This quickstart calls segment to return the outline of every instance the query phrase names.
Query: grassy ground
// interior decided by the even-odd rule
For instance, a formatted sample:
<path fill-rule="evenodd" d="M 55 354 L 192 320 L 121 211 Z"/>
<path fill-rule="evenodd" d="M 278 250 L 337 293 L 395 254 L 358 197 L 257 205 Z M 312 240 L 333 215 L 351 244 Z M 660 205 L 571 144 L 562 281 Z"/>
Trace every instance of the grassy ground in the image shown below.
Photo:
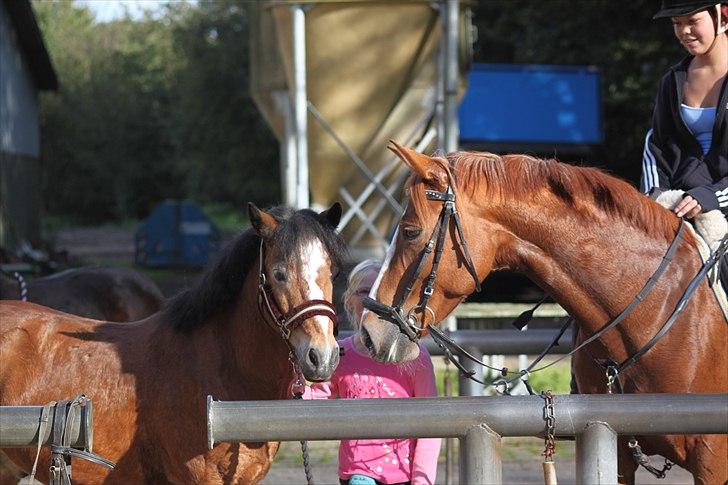
<path fill-rule="evenodd" d="M 543 390 L 550 390 L 555 394 L 569 394 L 570 390 L 570 381 L 571 377 L 569 359 L 565 360 L 545 370 L 534 373 L 530 376 L 529 381 L 535 392 L 539 392 Z M 451 365 L 446 367 L 439 363 L 440 357 L 432 357 L 436 367 L 435 373 L 438 395 L 443 396 L 448 395 L 457 396 L 459 387 L 458 382 L 458 370 Z M 449 380 L 451 391 L 446 394 L 446 380 Z"/>

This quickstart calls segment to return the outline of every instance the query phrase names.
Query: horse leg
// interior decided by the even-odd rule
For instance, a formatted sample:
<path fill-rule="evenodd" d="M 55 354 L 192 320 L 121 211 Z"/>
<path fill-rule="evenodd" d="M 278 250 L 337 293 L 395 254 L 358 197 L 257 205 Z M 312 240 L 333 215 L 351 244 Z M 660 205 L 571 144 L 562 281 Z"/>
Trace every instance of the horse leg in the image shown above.
<path fill-rule="evenodd" d="M 695 484 L 703 485 L 712 484 L 728 484 L 728 435 L 701 435 L 694 437 L 693 445 L 688 455 L 685 467 L 693 474 Z"/>
<path fill-rule="evenodd" d="M 635 474 L 638 465 L 634 460 L 630 451 L 627 445 L 627 438 L 621 436 L 618 440 L 618 483 L 625 485 L 633 485 L 635 482 Z"/>

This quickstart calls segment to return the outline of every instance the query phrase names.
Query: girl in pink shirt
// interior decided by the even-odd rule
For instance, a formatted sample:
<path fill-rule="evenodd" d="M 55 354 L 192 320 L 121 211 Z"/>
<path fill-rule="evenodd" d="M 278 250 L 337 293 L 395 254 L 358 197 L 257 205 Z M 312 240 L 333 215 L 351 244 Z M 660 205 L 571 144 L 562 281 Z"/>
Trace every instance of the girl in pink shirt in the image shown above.
<path fill-rule="evenodd" d="M 356 334 L 339 342 L 342 354 L 339 364 L 330 381 L 312 384 L 306 391 L 303 398 L 314 399 L 341 398 L 346 399 L 424 397 L 437 395 L 433 367 L 427 350 L 420 345 L 420 356 L 414 361 L 403 364 L 382 364 L 373 360 Z M 441 440 L 437 438 L 409 439 L 343 440 L 340 445 L 338 474 L 342 485 L 388 484 L 434 485 Z M 361 299 L 368 294 L 381 266 L 379 262 L 368 260 L 356 266 L 349 275 L 349 285 L 344 297 L 344 304 L 351 321 L 358 325 L 362 309 Z"/>

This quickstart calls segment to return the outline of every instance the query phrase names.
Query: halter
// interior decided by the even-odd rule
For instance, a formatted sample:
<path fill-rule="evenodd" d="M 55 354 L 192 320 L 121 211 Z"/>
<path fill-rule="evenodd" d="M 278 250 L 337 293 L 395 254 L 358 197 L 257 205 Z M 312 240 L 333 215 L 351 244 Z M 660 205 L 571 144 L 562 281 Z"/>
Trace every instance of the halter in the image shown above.
<path fill-rule="evenodd" d="M 290 310 L 284 314 L 276 302 L 271 289 L 267 282 L 263 267 L 265 248 L 262 238 L 260 245 L 258 299 L 258 307 L 265 320 L 273 330 L 280 334 L 290 348 L 289 338 L 292 331 L 303 323 L 307 319 L 319 315 L 325 316 L 331 319 L 334 325 L 334 335 L 338 334 L 338 325 L 336 311 L 332 303 L 325 300 L 315 299 L 306 301 Z"/>
<path fill-rule="evenodd" d="M 435 313 L 428 305 L 434 290 L 434 284 L 448 228 L 452 218 L 456 228 L 467 270 L 475 282 L 476 291 L 480 291 L 480 281 L 469 253 L 468 246 L 464 236 L 460 219 L 455 203 L 456 195 L 450 184 L 444 193 L 432 190 L 425 190 L 425 195 L 428 200 L 442 201 L 443 205 L 437 222 L 427 243 L 423 249 L 417 266 L 404 291 L 394 306 L 388 306 L 369 297 L 363 299 L 363 306 L 383 319 L 391 322 L 398 326 L 401 332 L 414 343 L 420 338 L 425 328 L 424 322 L 419 323 L 415 314 L 417 310 L 431 315 L 434 323 L 436 319 Z M 411 309 L 405 314 L 403 310 L 403 305 L 411 293 L 417 279 L 423 269 L 425 261 L 434 249 L 432 268 L 423 288 L 421 303 Z"/>

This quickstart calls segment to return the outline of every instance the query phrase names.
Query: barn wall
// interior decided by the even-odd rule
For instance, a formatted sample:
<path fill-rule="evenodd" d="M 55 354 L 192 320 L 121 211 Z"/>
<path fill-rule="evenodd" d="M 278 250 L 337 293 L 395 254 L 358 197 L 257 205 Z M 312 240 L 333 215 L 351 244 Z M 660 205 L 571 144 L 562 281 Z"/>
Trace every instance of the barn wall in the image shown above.
<path fill-rule="evenodd" d="M 36 245 L 40 242 L 40 224 L 39 211 L 40 207 L 39 166 L 40 138 L 37 90 L 32 76 L 23 57 L 16 34 L 3 2 L 0 2 L 0 245 L 7 248 L 13 248 L 20 240 L 25 239 Z"/>

